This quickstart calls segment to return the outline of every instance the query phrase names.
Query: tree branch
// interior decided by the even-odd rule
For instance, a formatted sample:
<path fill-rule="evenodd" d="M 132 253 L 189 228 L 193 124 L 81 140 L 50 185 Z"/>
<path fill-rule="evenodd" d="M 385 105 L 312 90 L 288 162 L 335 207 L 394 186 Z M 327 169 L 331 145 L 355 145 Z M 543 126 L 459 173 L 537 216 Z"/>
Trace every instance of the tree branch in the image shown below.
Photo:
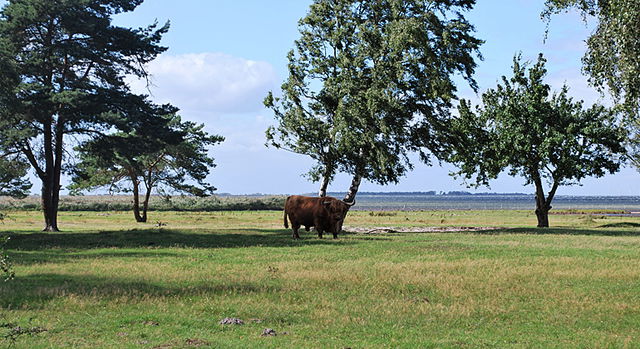
<path fill-rule="evenodd" d="M 33 152 L 28 142 L 25 142 L 27 143 L 21 145 L 21 149 L 22 151 L 26 156 L 32 166 L 41 180 L 44 180 L 46 176 L 45 172 L 41 169 Z"/>

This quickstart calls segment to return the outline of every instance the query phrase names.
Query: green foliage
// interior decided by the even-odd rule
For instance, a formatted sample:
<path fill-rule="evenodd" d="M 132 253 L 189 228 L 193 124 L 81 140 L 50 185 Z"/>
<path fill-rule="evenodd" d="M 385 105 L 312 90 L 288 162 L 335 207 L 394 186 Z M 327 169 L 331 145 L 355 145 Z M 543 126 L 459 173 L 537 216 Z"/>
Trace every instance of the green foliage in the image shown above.
<path fill-rule="evenodd" d="M 23 177 L 26 175 L 27 167 L 26 163 L 22 163 L 17 159 L 7 160 L 0 158 L 0 196 L 25 197 L 31 187 L 31 183 Z"/>
<path fill-rule="evenodd" d="M 3 141 L 2 154 L 17 154 L 23 162 L 28 163 L 42 182 L 42 194 L 47 230 L 58 230 L 56 219 L 61 177 L 66 158 L 68 137 L 72 135 L 85 139 L 115 129 L 126 131 L 142 121 L 130 112 L 131 99 L 140 99 L 131 94 L 125 82 L 125 76 L 147 77 L 144 65 L 166 50 L 159 43 L 169 24 L 161 26 L 156 23 L 145 28 L 133 29 L 112 25 L 112 16 L 134 10 L 142 0 L 15 0 L 7 3 L 0 13 L 0 67 L 7 69 L 0 81 L 0 102 L 4 110 L 0 124 L 0 137 Z"/>
<path fill-rule="evenodd" d="M 183 121 L 175 114 L 176 110 L 164 106 L 152 108 L 149 112 L 156 123 L 146 122 L 128 132 L 121 132 L 94 138 L 81 144 L 77 149 L 80 154 L 80 161 L 73 170 L 73 184 L 69 187 L 75 193 L 108 185 L 110 192 L 132 192 L 134 200 L 134 212 L 138 221 L 146 221 L 146 213 L 150 196 L 154 190 L 163 193 L 184 193 L 202 197 L 210 194 L 216 189 L 206 182 L 206 178 L 214 164 L 213 159 L 207 155 L 208 147 L 224 141 L 223 137 L 209 134 L 203 130 L 204 125 L 198 125 L 192 122 Z M 140 193 L 145 194 L 142 205 L 143 214 L 139 215 Z"/>
<path fill-rule="evenodd" d="M 427 151 L 438 153 L 442 146 L 433 134 L 443 127 L 440 122 L 447 116 L 456 88 L 451 78 L 452 74 L 459 74 L 475 87 L 472 77 L 476 64 L 474 60 L 482 41 L 472 36 L 473 28 L 461 14 L 474 6 L 474 0 L 450 1 L 399 0 L 364 1 L 359 0 L 315 0 L 311 6 L 309 14 L 299 21 L 300 36 L 289 56 L 289 77 L 283 84 L 281 97 L 270 93 L 265 100 L 265 105 L 273 110 L 278 124 L 267 129 L 267 145 L 310 156 L 317 162 L 308 175 L 313 180 L 329 180 L 340 170 L 380 184 L 395 182 L 412 167 L 406 155 L 412 151 L 420 151 L 424 159 L 428 159 Z"/>
<path fill-rule="evenodd" d="M 549 21 L 553 14 L 575 8 L 579 10 L 585 18 L 594 18 L 598 21 L 596 29 L 587 40 L 587 51 L 583 59 L 584 71 L 588 74 L 590 83 L 599 88 L 601 92 L 610 93 L 620 104 L 628 114 L 634 117 L 640 116 L 640 54 L 640 10 L 640 1 L 634 0 L 546 0 L 546 9 L 542 16 Z"/>
<path fill-rule="evenodd" d="M 519 56 L 514 58 L 513 78 L 502 77 L 502 83 L 482 95 L 483 106 L 478 106 L 474 113 L 468 101 L 460 101 L 459 116 L 452 120 L 451 142 L 455 146 L 450 150 L 448 160 L 461 168 L 455 175 L 461 176 L 472 185 L 486 185 L 502 171 L 508 169 L 510 176 L 522 176 L 528 183 L 536 186 L 537 207 L 544 214 L 551 208 L 550 204 L 558 186 L 576 184 L 586 177 L 593 176 L 598 177 L 618 171 L 625 150 L 623 143 L 627 133 L 617 125 L 615 113 L 599 104 L 584 109 L 582 101 L 576 103 L 568 95 L 568 87 L 563 87 L 561 91 L 551 95 L 550 86 L 544 83 L 543 79 L 546 74 L 545 60 L 541 54 L 537 62 L 527 71 Z M 542 188 L 544 179 L 552 186 L 546 199 Z"/>
<path fill-rule="evenodd" d="M 175 113 L 161 116 L 166 123 L 157 125 L 144 124 L 142 129 L 137 129 L 127 133 L 116 133 L 93 139 L 84 143 L 77 148 L 81 160 L 74 169 L 73 184 L 69 187 L 77 191 L 94 189 L 103 186 L 108 186 L 112 192 L 131 192 L 132 182 L 145 183 L 152 189 L 156 186 L 164 186 L 169 190 L 200 196 L 209 194 L 216 189 L 204 181 L 214 165 L 212 158 L 207 156 L 207 148 L 223 141 L 224 137 L 207 134 L 203 129 L 204 125 L 198 125 L 192 122 L 183 122 Z M 197 185 L 188 182 L 193 180 Z"/>

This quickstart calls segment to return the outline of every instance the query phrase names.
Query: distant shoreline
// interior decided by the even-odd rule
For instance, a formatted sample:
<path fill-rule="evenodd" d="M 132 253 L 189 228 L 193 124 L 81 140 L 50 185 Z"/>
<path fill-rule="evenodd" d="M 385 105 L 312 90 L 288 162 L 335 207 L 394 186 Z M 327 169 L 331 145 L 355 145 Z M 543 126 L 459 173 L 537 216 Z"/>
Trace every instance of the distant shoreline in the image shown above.
<path fill-rule="evenodd" d="M 460 194 L 461 192 L 433 194 L 429 192 L 402 192 L 398 193 L 360 192 L 356 198 L 356 205 L 351 209 L 362 211 L 395 211 L 448 210 L 535 210 L 535 198 L 534 194 L 514 193 L 501 194 L 493 193 Z M 203 211 L 248 210 L 282 210 L 287 195 L 263 194 L 258 193 L 242 195 L 220 194 L 203 198 L 176 195 L 169 197 L 157 195 L 152 196 L 149 210 L 176 211 Z M 552 203 L 553 210 L 609 210 L 629 212 L 640 212 L 640 196 L 591 196 L 557 195 Z M 113 195 L 61 196 L 60 211 L 88 211 L 131 210 L 132 198 L 129 194 Z M 36 210 L 40 209 L 40 197 L 33 195 L 21 200 L 0 197 L 0 209 L 14 209 Z M 329 196 L 343 197 L 344 193 L 330 192 Z"/>

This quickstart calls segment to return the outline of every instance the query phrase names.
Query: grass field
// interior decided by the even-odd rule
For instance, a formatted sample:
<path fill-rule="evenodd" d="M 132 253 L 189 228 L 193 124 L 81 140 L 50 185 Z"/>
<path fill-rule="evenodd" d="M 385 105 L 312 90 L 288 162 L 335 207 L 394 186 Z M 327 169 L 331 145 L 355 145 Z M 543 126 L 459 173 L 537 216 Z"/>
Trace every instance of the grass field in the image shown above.
<path fill-rule="evenodd" d="M 496 227 L 482 232 L 343 234 L 339 240 L 319 240 L 311 233 L 303 233 L 303 240 L 294 241 L 283 227 L 281 211 L 191 213 L 187 212 L 152 212 L 149 224 L 135 224 L 130 212 L 64 212 L 60 218 L 61 233 L 40 233 L 42 217 L 38 212 L 9 212 L 0 231 L 12 234 L 7 250 L 14 263 L 16 279 L 0 284 L 0 347 L 27 348 L 188 348 L 197 347 L 266 348 L 489 347 L 542 348 L 640 348 L 640 218 L 587 214 L 550 216 L 553 229 L 535 229 L 536 217 L 531 211 L 350 212 L 344 228 L 465 226 Z M 244 325 L 219 325 L 227 316 L 243 319 Z M 260 336 L 265 328 L 276 330 L 277 336 Z"/>

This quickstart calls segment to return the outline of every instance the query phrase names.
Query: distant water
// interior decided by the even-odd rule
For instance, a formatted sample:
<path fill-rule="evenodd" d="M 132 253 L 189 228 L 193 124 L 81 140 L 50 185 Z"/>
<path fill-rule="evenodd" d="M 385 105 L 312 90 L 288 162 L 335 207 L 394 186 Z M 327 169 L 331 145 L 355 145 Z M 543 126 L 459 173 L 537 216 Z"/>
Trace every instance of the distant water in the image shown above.
<path fill-rule="evenodd" d="M 436 195 L 414 194 L 391 194 L 359 193 L 356 198 L 357 204 L 353 209 L 362 210 L 427 210 L 464 209 L 473 210 L 496 209 L 522 209 L 526 210 L 535 208 L 535 195 L 484 195 L 480 194 L 472 195 Z M 640 211 L 640 196 L 556 196 L 552 203 L 553 209 L 605 209 L 635 211 Z"/>

